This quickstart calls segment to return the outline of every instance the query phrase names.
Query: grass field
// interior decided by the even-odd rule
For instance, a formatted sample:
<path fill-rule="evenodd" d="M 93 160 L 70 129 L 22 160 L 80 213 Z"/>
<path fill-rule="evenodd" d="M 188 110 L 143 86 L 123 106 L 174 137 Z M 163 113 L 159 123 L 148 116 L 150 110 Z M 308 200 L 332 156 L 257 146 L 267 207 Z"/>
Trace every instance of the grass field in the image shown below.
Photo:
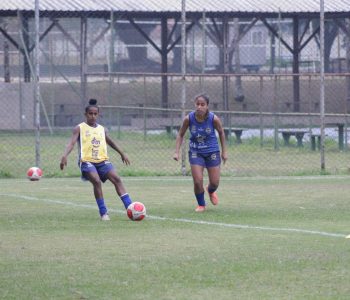
<path fill-rule="evenodd" d="M 323 173 L 335 175 L 349 175 L 350 150 L 339 151 L 336 141 L 327 139 L 325 154 L 326 168 L 325 172 L 321 172 L 320 161 L 320 151 L 310 151 L 310 144 L 306 141 L 303 148 L 298 148 L 294 139 L 289 147 L 284 147 L 282 140 L 279 151 L 274 150 L 274 144 L 272 138 L 266 138 L 264 146 L 260 147 L 260 140 L 255 137 L 245 139 L 243 143 L 238 145 L 233 141 L 228 141 L 228 153 L 229 159 L 222 169 L 222 176 L 240 177 L 245 176 L 286 176 L 315 175 Z M 132 132 L 122 132 L 119 137 L 118 132 L 114 131 L 109 134 L 127 154 L 131 162 L 130 166 L 126 167 L 122 166 L 119 154 L 109 148 L 110 159 L 115 165 L 122 176 L 171 176 L 182 175 L 181 163 L 176 163 L 172 158 L 175 147 L 175 139 L 165 133 L 157 134 L 149 134 L 146 138 L 142 133 Z M 0 178 L 25 178 L 27 169 L 35 164 L 35 137 L 33 133 L 0 133 L 0 152 L 6 159 L 2 160 L 0 167 Z M 77 177 L 80 173 L 77 163 L 77 145 L 69 156 L 67 168 L 62 172 L 59 168 L 59 162 L 71 135 L 70 130 L 52 135 L 42 133 L 40 150 L 41 154 L 40 165 L 46 177 Z M 191 174 L 187 156 L 185 160 L 187 174 Z"/>
<path fill-rule="evenodd" d="M 350 239 L 344 238 L 350 233 L 349 178 L 337 176 L 313 177 L 251 178 L 223 178 L 219 190 L 220 202 L 217 208 L 208 204 L 207 212 L 196 215 L 191 177 L 167 177 L 125 178 L 124 182 L 134 201 L 141 201 L 147 206 L 148 216 L 143 222 L 133 222 L 127 219 L 120 200 L 116 198 L 112 185 L 108 182 L 104 186 L 105 196 L 110 212 L 111 222 L 101 222 L 93 199 L 91 185 L 76 178 L 44 178 L 38 182 L 15 179 L 0 179 L 0 299 L 7 299 L 350 299 Z"/>

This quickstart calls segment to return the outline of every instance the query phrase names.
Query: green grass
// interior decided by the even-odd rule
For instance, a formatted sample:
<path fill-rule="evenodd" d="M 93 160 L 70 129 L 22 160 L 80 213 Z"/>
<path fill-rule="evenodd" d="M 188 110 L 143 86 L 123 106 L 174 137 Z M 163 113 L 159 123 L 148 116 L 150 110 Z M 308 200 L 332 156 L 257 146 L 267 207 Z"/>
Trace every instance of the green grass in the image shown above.
<path fill-rule="evenodd" d="M 329 139 L 326 140 L 326 150 L 325 154 L 326 170 L 321 172 L 320 151 L 311 151 L 309 143 L 305 142 L 303 148 L 296 147 L 296 142 L 292 141 L 290 147 L 285 147 L 281 140 L 279 150 L 275 151 L 273 140 L 266 138 L 263 147 L 260 147 L 260 140 L 256 138 L 244 139 L 243 144 L 237 145 L 233 139 L 228 142 L 228 151 L 229 159 L 226 165 L 221 168 L 223 176 L 286 176 L 324 174 L 349 174 L 349 167 L 346 162 L 350 160 L 350 151 L 339 151 L 336 142 Z M 113 131 L 109 134 L 127 154 L 132 164 L 127 167 L 123 166 L 119 155 L 109 148 L 110 159 L 117 168 L 118 172 L 124 176 L 170 176 L 182 174 L 181 163 L 174 162 L 172 158 L 175 146 L 175 139 L 165 134 L 149 134 L 145 137 L 143 133 L 133 132 L 123 132 L 119 135 L 117 131 Z M 24 178 L 28 168 L 35 165 L 35 137 L 33 133 L 3 133 L 0 136 L 1 141 L 0 152 L 6 159 L 2 160 L 0 168 L 0 178 Z M 79 176 L 79 170 L 77 166 L 77 146 L 68 158 L 68 166 L 63 172 L 58 168 L 61 156 L 70 138 L 71 133 L 69 130 L 58 134 L 50 135 L 46 133 L 41 134 L 40 159 L 42 168 L 46 177 L 74 177 Z M 186 173 L 190 173 L 189 165 L 186 157 Z"/>
<path fill-rule="evenodd" d="M 111 218 L 111 222 L 100 222 L 93 198 L 91 185 L 76 178 L 57 179 L 45 178 L 38 182 L 14 179 L 0 179 L 0 299 L 7 299 L 348 299 L 350 292 L 348 281 L 350 277 L 350 240 L 343 238 L 350 233 L 348 196 L 350 191 L 348 178 L 339 176 L 266 178 L 223 178 L 219 189 L 220 203 L 216 208 L 210 205 L 204 214 L 194 213 L 195 204 L 191 177 L 172 177 L 124 178 L 124 182 L 133 199 L 145 203 L 149 216 L 142 222 L 129 221 L 123 211 L 122 203 L 116 196 L 112 184 L 106 183 L 103 187 Z M 244 225 L 240 228 L 226 227 L 221 224 L 231 224 Z M 310 234 L 302 230 L 318 231 L 326 234 Z M 296 229 L 287 232 L 282 228 Z"/>

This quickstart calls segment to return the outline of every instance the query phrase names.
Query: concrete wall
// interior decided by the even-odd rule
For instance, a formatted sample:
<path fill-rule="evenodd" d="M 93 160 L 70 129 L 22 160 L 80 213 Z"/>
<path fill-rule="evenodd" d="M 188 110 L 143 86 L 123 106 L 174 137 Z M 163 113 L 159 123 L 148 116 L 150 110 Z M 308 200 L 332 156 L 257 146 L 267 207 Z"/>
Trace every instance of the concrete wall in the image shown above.
<path fill-rule="evenodd" d="M 15 130 L 34 129 L 34 83 L 16 83 L 0 83 L 0 130 Z"/>

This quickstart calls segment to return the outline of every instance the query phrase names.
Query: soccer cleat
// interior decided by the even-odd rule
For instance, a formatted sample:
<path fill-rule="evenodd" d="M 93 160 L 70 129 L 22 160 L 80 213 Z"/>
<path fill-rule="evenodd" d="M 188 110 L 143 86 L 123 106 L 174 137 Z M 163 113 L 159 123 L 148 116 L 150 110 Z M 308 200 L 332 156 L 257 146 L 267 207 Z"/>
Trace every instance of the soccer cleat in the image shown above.
<path fill-rule="evenodd" d="M 110 219 L 108 214 L 105 214 L 101 216 L 101 221 L 109 221 Z"/>
<path fill-rule="evenodd" d="M 205 206 L 197 206 L 195 210 L 195 212 L 204 212 L 206 208 Z"/>
<path fill-rule="evenodd" d="M 206 189 L 209 195 L 211 203 L 214 205 L 217 205 L 219 201 L 218 197 L 216 193 L 217 192 L 209 193 L 208 188 L 210 186 L 207 186 Z"/>

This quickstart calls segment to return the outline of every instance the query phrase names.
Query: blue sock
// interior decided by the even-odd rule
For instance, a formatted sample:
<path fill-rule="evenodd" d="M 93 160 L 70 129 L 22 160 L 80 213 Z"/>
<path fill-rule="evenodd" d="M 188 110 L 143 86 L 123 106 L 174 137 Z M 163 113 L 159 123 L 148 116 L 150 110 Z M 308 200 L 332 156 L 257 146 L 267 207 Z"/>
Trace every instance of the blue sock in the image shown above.
<path fill-rule="evenodd" d="M 125 207 L 126 210 L 127 208 L 132 202 L 131 198 L 130 198 L 128 193 L 125 194 L 121 196 L 120 197 Z"/>
<path fill-rule="evenodd" d="M 204 198 L 204 191 L 203 193 L 197 194 L 195 194 L 197 201 L 199 206 L 205 206 L 206 204 Z"/>
<path fill-rule="evenodd" d="M 107 213 L 107 209 L 104 202 L 104 201 L 103 197 L 102 199 L 96 199 L 96 202 L 98 206 L 99 210 L 99 212 L 101 216 Z"/>
<path fill-rule="evenodd" d="M 209 185 L 208 188 L 208 192 L 211 193 L 215 192 L 217 189 L 217 187 L 213 188 Z"/>

